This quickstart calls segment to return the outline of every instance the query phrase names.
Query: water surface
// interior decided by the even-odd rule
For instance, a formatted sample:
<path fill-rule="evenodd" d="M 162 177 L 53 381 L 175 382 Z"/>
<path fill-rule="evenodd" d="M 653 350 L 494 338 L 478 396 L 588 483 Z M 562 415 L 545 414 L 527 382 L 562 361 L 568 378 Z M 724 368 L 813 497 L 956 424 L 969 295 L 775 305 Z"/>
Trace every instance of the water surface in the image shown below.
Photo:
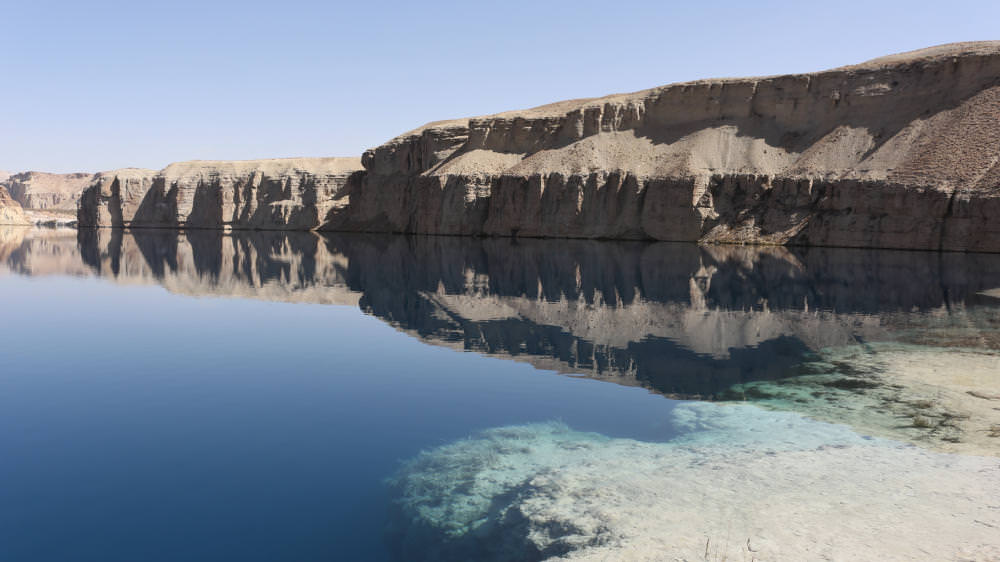
<path fill-rule="evenodd" d="M 510 426 L 531 443 L 611 442 L 600 451 L 630 451 L 644 462 L 661 454 L 631 444 L 720 443 L 732 450 L 758 452 L 780 441 L 806 450 L 871 442 L 915 445 L 934 454 L 996 456 L 1000 448 L 990 435 L 1000 384 L 989 376 L 1000 344 L 1000 301 L 990 292 L 1000 286 L 1000 256 L 823 249 L 758 249 L 671 244 L 266 233 L 7 230 L 0 233 L 0 459 L 0 560 L 347 560 L 434 559 L 469 552 L 440 545 L 455 537 L 410 529 L 427 511 L 399 512 L 402 478 L 409 483 L 429 465 L 442 475 L 438 457 L 417 457 L 421 451 L 446 451 L 450 458 L 479 464 L 482 448 L 447 449 L 464 438 Z M 972 380 L 927 379 L 948 369 L 987 373 Z M 511 470 L 551 470 L 537 453 Z M 455 502 L 455 488 L 434 485 L 434 503 Z M 690 409 L 693 400 L 751 405 Z M 513 531 L 493 524 L 489 541 L 505 541 Z M 548 555 L 585 547 L 563 538 Z M 905 379 L 915 365 L 932 366 L 920 381 Z M 522 560 L 547 554 L 525 543 Z M 764 441 L 737 429 L 760 425 Z M 491 452 L 506 467 L 505 445 Z M 998 541 L 982 528 L 986 547 Z M 492 444 L 508 438 L 487 433 Z"/>

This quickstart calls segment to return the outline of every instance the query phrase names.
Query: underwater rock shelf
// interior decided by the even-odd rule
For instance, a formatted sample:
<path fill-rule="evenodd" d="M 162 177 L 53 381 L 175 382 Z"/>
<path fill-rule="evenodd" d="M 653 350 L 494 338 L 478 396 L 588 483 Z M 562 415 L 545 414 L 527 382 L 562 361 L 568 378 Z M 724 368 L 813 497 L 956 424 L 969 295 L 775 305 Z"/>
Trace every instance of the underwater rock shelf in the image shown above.
<path fill-rule="evenodd" d="M 1000 521 L 1000 470 L 994 458 L 953 456 L 875 439 L 865 439 L 843 427 L 812 421 L 794 414 L 769 412 L 749 406 L 726 406 L 700 403 L 678 406 L 671 421 L 679 436 L 659 444 L 578 432 L 558 423 L 502 427 L 426 452 L 405 464 L 390 483 L 395 498 L 390 536 L 402 559 L 436 561 L 595 560 L 703 560 L 836 559 L 843 553 L 865 560 L 961 559 L 984 560 L 1000 555 L 1000 547 L 988 540 Z"/>

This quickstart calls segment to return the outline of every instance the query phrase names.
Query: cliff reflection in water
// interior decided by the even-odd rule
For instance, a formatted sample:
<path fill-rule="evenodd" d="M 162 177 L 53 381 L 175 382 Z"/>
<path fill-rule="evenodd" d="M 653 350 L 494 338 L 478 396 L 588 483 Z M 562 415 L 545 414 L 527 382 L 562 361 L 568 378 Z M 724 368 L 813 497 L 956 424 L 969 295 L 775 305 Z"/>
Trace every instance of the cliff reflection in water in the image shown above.
<path fill-rule="evenodd" d="M 10 271 L 27 275 L 60 273 L 98 276 L 127 283 L 155 283 L 181 294 L 244 297 L 281 301 L 353 305 L 429 343 L 525 361 L 542 368 L 647 388 L 671 396 L 731 399 L 734 385 L 797 376 L 818 350 L 851 344 L 890 341 L 991 349 L 1000 348 L 998 300 L 980 293 L 1000 286 L 1000 256 L 859 250 L 762 248 L 661 243 L 486 239 L 261 232 L 83 230 L 78 233 L 20 230 L 0 236 L 0 256 Z"/>

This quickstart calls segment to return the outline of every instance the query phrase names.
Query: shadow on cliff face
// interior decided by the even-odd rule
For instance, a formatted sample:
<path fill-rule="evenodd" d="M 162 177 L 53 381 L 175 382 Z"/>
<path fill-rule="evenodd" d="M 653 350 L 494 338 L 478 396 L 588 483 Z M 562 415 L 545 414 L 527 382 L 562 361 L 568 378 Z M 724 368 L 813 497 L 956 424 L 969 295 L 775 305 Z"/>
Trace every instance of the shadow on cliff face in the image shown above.
<path fill-rule="evenodd" d="M 162 284 L 170 290 L 195 295 L 235 296 L 273 300 L 353 305 L 429 343 L 527 362 L 541 368 L 647 388 L 670 396 L 731 399 L 733 385 L 798 376 L 814 354 L 826 348 L 876 341 L 904 341 L 977 347 L 1000 347 L 998 300 L 978 293 L 1000 286 L 1000 256 L 812 248 L 799 250 L 662 243 L 487 239 L 377 235 L 316 235 L 308 233 L 143 230 L 132 232 L 107 229 L 78 232 L 79 257 L 97 276 Z"/>

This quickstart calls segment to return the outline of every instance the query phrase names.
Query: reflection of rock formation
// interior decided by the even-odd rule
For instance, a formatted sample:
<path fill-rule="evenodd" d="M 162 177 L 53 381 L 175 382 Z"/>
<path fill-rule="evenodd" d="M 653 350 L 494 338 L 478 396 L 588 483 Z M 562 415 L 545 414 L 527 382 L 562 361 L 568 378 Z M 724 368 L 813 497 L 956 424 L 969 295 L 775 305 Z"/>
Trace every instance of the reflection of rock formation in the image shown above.
<path fill-rule="evenodd" d="M 156 283 L 176 293 L 198 296 L 252 298 L 285 302 L 302 302 L 324 304 L 357 304 L 359 296 L 344 284 L 342 271 L 347 267 L 344 256 L 327 251 L 319 238 L 310 234 L 259 232 L 231 235 L 218 231 L 195 231 L 184 234 L 174 230 L 151 230 L 133 234 L 114 229 L 88 230 L 79 231 L 79 244 L 82 260 L 100 275 L 128 283 Z"/>
<path fill-rule="evenodd" d="M 22 227 L 8 227 L 0 226 L 0 266 L 6 266 L 10 255 L 22 246 L 25 235 L 30 229 Z"/>
<path fill-rule="evenodd" d="M 55 231 L 22 229 L 0 230 L 0 261 L 9 271 L 30 275 L 52 274 L 97 275 L 125 283 L 155 283 L 180 294 L 353 305 L 426 342 L 530 363 L 538 367 L 628 385 L 639 385 L 667 395 L 725 400 L 752 400 L 783 409 L 801 410 L 821 419 L 846 422 L 863 430 L 955 450 L 996 450 L 969 432 L 989 430 L 999 419 L 977 413 L 968 423 L 961 421 L 970 410 L 961 398 L 992 384 L 986 374 L 975 386 L 900 377 L 900 360 L 888 364 L 875 343 L 960 348 L 977 355 L 948 355 L 988 371 L 1000 346 L 1000 302 L 984 293 L 1000 286 L 1000 256 L 813 248 L 793 253 L 783 248 L 701 247 L 686 244 L 342 235 L 318 236 L 310 233 L 144 230 L 133 233 L 116 230 Z M 917 415 L 934 426 L 898 429 L 895 417 L 909 424 Z M 864 415 L 867 407 L 886 412 L 881 418 Z M 987 410 L 994 404 L 992 395 L 979 399 Z M 848 353 L 852 360 L 830 359 Z"/>
<path fill-rule="evenodd" d="M 813 249 L 796 254 L 783 249 L 705 248 L 683 244 L 339 235 L 323 236 L 272 232 L 154 231 L 83 230 L 79 236 L 83 260 L 99 274 L 128 282 L 154 282 L 180 294 L 238 296 L 298 302 L 359 303 L 363 310 L 433 344 L 526 361 L 540 367 L 654 389 L 667 394 L 711 397 L 738 383 L 792 376 L 811 351 L 863 341 L 902 337 L 951 338 L 950 343 L 978 347 L 1000 344 L 995 328 L 987 324 L 994 309 L 979 303 L 993 300 L 975 293 L 1000 285 L 1000 256 Z M 958 341 L 956 333 L 976 334 L 976 341 Z"/>
<path fill-rule="evenodd" d="M 0 228 L 0 272 L 8 271 L 22 275 L 30 275 L 35 276 L 52 275 L 92 276 L 94 271 L 82 261 L 79 250 L 77 231 L 72 229 L 37 229 L 29 227 Z"/>

